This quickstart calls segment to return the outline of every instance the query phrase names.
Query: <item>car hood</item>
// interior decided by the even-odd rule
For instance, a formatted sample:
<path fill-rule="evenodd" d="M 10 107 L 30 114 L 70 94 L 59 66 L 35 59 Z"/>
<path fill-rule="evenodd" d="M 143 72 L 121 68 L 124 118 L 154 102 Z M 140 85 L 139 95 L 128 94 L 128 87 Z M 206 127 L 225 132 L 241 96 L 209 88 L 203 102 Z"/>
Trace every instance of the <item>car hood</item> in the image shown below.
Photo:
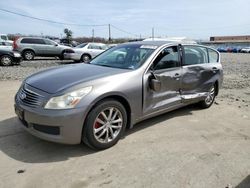
<path fill-rule="evenodd" d="M 31 76 L 26 79 L 26 83 L 31 86 L 46 92 L 52 94 L 56 93 L 73 86 L 81 83 L 109 76 L 115 75 L 121 73 L 128 72 L 129 70 L 124 69 L 120 69 L 107 67 L 88 64 L 80 64 L 78 65 L 71 65 L 65 66 L 58 68 L 54 68 L 40 72 L 37 73 Z"/>

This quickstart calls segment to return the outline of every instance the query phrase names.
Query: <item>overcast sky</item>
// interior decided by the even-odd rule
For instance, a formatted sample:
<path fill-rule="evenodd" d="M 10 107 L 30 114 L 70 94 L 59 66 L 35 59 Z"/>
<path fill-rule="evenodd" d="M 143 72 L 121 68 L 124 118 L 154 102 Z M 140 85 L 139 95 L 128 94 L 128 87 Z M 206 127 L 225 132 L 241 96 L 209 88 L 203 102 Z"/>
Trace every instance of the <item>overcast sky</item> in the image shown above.
<path fill-rule="evenodd" d="M 163 37 L 170 36 L 185 36 L 197 39 L 207 39 L 211 36 L 218 35 L 250 35 L 250 5 L 249 0 L 211 0 L 207 1 L 201 0 L 177 0 L 173 1 L 161 0 L 126 0 L 122 1 L 116 0 L 90 0 L 86 1 L 80 0 L 8 0 L 4 1 L 0 1 L 0 8 L 34 17 L 60 22 L 78 24 L 111 24 L 132 34 L 123 32 L 111 27 L 111 31 L 112 37 L 129 37 L 133 38 L 136 35 L 144 37 L 150 37 L 153 26 L 155 29 L 155 36 Z M 92 27 L 72 26 L 60 24 L 55 24 L 31 19 L 0 11 L 0 33 L 23 33 L 21 34 L 50 35 L 60 37 L 66 27 L 72 30 L 74 36 L 92 36 L 92 29 L 96 30 L 94 35 L 108 38 L 108 26 Z"/>

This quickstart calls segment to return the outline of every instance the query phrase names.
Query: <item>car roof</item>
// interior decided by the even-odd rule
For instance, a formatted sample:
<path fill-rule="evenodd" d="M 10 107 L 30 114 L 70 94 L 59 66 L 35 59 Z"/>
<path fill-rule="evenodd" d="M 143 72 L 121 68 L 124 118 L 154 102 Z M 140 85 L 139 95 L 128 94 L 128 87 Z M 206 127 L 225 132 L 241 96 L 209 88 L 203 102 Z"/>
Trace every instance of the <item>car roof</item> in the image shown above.
<path fill-rule="evenodd" d="M 143 45 L 147 45 L 159 47 L 165 45 L 169 44 L 170 45 L 176 45 L 180 44 L 184 45 L 185 44 L 192 45 L 196 45 L 198 44 L 191 43 L 181 42 L 165 41 L 135 41 L 137 42 L 133 42 L 123 43 L 126 45 L 132 44 Z"/>
<path fill-rule="evenodd" d="M 30 39 L 48 39 L 48 38 L 36 37 L 20 37 L 19 39 L 29 38 Z M 49 40 L 50 40 L 51 39 L 49 39 Z"/>

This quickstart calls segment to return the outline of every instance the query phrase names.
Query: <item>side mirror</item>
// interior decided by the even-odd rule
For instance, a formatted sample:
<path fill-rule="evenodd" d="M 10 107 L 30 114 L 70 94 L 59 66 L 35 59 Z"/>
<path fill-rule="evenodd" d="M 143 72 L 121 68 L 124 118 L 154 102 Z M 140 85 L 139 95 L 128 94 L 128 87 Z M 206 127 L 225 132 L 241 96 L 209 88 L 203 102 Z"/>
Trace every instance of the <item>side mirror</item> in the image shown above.
<path fill-rule="evenodd" d="M 57 42 L 54 46 L 58 46 Z"/>
<path fill-rule="evenodd" d="M 149 82 L 149 85 L 152 90 L 156 91 L 160 91 L 161 87 L 161 82 L 158 80 L 154 78 L 151 78 Z"/>

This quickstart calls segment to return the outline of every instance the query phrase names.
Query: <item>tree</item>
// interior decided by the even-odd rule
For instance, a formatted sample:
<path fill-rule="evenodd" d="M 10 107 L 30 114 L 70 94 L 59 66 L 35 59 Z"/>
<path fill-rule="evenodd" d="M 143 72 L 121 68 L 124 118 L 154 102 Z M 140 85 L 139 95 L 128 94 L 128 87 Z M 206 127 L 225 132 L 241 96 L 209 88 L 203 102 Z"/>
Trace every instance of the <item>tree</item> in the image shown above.
<path fill-rule="evenodd" d="M 65 34 L 67 39 L 70 40 L 72 39 L 72 35 L 73 33 L 70 29 L 66 28 L 65 27 L 64 32 Z"/>

